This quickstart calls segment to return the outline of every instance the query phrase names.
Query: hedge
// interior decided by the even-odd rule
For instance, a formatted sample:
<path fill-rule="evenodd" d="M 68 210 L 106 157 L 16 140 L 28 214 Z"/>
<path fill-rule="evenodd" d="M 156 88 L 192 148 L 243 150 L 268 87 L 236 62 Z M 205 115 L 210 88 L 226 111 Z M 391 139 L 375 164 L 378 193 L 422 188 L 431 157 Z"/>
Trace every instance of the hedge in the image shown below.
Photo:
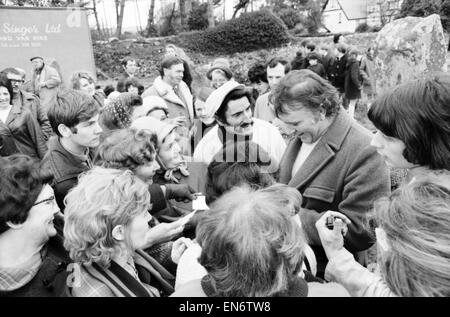
<path fill-rule="evenodd" d="M 201 31 L 185 33 L 181 33 L 178 37 L 180 45 L 193 51 L 209 54 L 230 54 L 268 48 L 278 47 L 290 41 L 289 33 L 286 26 L 281 19 L 269 11 L 264 10 L 256 12 L 243 14 L 238 18 L 221 23 L 217 27 Z"/>

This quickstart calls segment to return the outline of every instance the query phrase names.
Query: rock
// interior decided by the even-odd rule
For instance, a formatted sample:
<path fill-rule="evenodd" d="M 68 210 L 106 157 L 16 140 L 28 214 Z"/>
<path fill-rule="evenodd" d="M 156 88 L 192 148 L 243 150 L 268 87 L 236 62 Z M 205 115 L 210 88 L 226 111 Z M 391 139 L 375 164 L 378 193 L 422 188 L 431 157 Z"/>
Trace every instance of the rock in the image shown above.
<path fill-rule="evenodd" d="M 435 71 L 447 71 L 446 59 L 447 49 L 447 43 L 441 23 L 439 15 L 434 14 L 425 18 L 413 17 L 408 17 L 396 20 L 384 26 L 376 38 L 374 47 L 375 49 L 375 60 L 377 89 L 378 93 L 404 82 L 423 77 L 427 73 Z"/>

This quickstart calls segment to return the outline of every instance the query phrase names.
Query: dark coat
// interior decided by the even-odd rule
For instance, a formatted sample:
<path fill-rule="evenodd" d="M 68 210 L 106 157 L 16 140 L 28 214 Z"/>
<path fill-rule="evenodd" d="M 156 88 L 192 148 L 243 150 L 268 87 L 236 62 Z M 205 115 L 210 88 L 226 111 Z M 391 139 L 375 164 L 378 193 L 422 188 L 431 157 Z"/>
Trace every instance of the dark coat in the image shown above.
<path fill-rule="evenodd" d="M 374 200 L 389 193 L 390 189 L 389 171 L 382 158 L 370 144 L 372 137 L 370 132 L 351 119 L 342 107 L 333 122 L 297 173 L 291 178 L 292 168 L 301 146 L 300 138 L 294 138 L 288 146 L 280 164 L 280 182 L 288 185 L 297 188 L 303 197 L 301 216 L 301 221 L 311 246 L 316 254 L 318 265 L 318 272 L 323 274 L 327 260 L 315 226 L 316 221 L 329 209 L 343 213 L 352 221 L 345 239 L 345 247 L 354 254 L 367 249 L 374 243 L 373 237 L 366 226 L 366 217 L 372 206 Z"/>
<path fill-rule="evenodd" d="M 68 275 L 67 265 L 72 262 L 68 254 L 63 245 L 63 236 L 59 234 L 50 239 L 42 251 L 43 258 L 41 266 L 35 276 L 31 281 L 19 288 L 13 291 L 0 291 L 0 297 L 59 297 L 63 295 Z"/>
<path fill-rule="evenodd" d="M 314 72 L 323 78 L 325 78 L 326 80 L 327 77 L 324 66 L 319 62 L 314 66 L 310 65 L 306 68 Z"/>
<path fill-rule="evenodd" d="M 53 131 L 49 122 L 47 115 L 45 111 L 42 107 L 40 103 L 39 97 L 31 93 L 21 90 L 13 99 L 13 107 L 23 108 L 27 109 L 35 118 L 38 122 L 44 137 L 46 141 L 53 135 Z"/>
<path fill-rule="evenodd" d="M 49 144 L 49 149 L 43 160 L 43 168 L 50 169 L 54 177 L 52 185 L 57 203 L 61 211 L 63 212 L 65 208 L 63 201 L 69 190 L 73 188 L 78 182 L 78 176 L 82 173 L 90 169 L 90 165 L 94 156 L 90 151 L 89 155 L 91 162 L 84 162 L 67 151 L 61 144 L 59 138 L 55 136 L 50 139 Z"/>
<path fill-rule="evenodd" d="M 332 85 L 337 88 L 340 93 L 344 93 L 345 91 L 345 79 L 347 67 L 347 55 L 343 55 L 340 59 L 336 57 L 333 58 L 328 69 L 328 78 Z"/>
<path fill-rule="evenodd" d="M 350 100 L 357 99 L 361 99 L 362 82 L 362 78 L 360 70 L 360 63 L 356 59 L 352 58 L 348 62 L 347 67 L 347 71 L 345 79 L 345 97 Z"/>
<path fill-rule="evenodd" d="M 27 155 L 34 158 L 42 159 L 47 151 L 47 147 L 44 136 L 36 119 L 27 109 L 15 107 L 13 105 L 5 123 L 0 120 L 0 135 L 4 136 L 5 139 L 13 139 L 16 147 L 19 153 Z"/>

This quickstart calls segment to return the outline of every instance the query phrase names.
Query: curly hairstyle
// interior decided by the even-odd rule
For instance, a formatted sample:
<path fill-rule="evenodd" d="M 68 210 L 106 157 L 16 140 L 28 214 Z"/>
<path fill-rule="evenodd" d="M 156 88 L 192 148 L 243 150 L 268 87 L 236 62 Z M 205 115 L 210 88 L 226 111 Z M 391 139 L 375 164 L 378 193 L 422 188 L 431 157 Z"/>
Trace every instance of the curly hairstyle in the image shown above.
<path fill-rule="evenodd" d="M 250 82 L 251 83 L 262 83 L 260 82 L 268 83 L 267 76 L 266 68 L 264 64 L 257 63 L 252 66 L 248 71 L 247 75 Z"/>
<path fill-rule="evenodd" d="M 286 186 L 270 191 L 263 190 L 255 191 L 245 186 L 237 188 L 222 196 L 211 206 L 211 210 L 202 214 L 197 229 L 197 240 L 202 248 L 199 262 L 206 270 L 212 286 L 218 296 L 227 297 L 257 297 L 282 296 L 289 290 L 290 284 L 300 272 L 304 257 L 303 252 L 306 241 L 302 230 L 292 217 L 292 206 L 299 202 L 280 202 L 280 197 L 285 196 L 285 192 L 295 190 Z"/>
<path fill-rule="evenodd" d="M 143 102 L 140 96 L 132 93 L 124 92 L 119 95 L 111 100 L 103 109 L 99 118 L 99 122 L 104 130 L 115 130 L 129 127 L 131 124 L 131 119 L 134 107 L 141 106 Z"/>
<path fill-rule="evenodd" d="M 146 130 L 123 129 L 119 130 L 114 130 L 108 133 L 98 147 L 95 162 L 96 165 L 107 168 L 124 169 L 128 169 L 135 173 L 138 167 L 155 160 L 155 145 L 157 141 L 157 138 L 155 134 L 151 134 Z"/>
<path fill-rule="evenodd" d="M 129 236 L 129 225 L 136 216 L 151 209 L 149 192 L 146 184 L 129 171 L 95 167 L 80 177 L 77 186 L 73 188 L 65 198 L 66 210 L 65 208 L 64 245 L 69 252 L 71 259 L 78 263 L 86 265 L 96 263 L 105 268 L 109 266 L 113 256 L 119 252 L 125 252 L 131 255 L 134 251 Z M 122 249 L 112 235 L 113 228 L 119 225 L 124 226 L 126 231 L 126 250 Z"/>
<path fill-rule="evenodd" d="M 428 296 L 434 297 L 439 296 L 450 297 L 450 188 L 449 173 L 441 176 L 425 176 L 407 184 L 393 192 L 389 197 L 378 200 L 374 207 L 377 224 L 385 231 L 389 246 L 389 250 L 380 254 L 379 261 L 383 278 L 389 287 L 396 295 L 409 297 Z"/>
<path fill-rule="evenodd" d="M 26 155 L 18 154 L 5 157 L 0 157 L 0 234 L 10 229 L 6 222 L 11 222 L 15 224 L 21 224 L 27 220 L 29 212 L 43 188 L 44 184 L 50 184 L 53 178 L 50 171 L 42 169 L 37 161 Z"/>
<path fill-rule="evenodd" d="M 380 96 L 374 101 L 368 112 L 368 117 L 378 130 L 387 136 L 396 138 L 402 141 L 406 147 L 403 154 L 407 161 L 411 163 L 429 167 L 431 169 L 443 169 L 450 170 L 450 74 L 437 72 L 421 79 L 400 85 Z"/>
<path fill-rule="evenodd" d="M 327 117 L 331 117 L 337 113 L 340 107 L 339 99 L 337 90 L 329 82 L 310 70 L 305 69 L 303 70 L 296 70 L 289 73 L 282 79 L 273 92 L 270 98 L 275 107 L 276 117 L 299 109 L 305 107 L 316 113 L 321 106 L 325 111 Z"/>

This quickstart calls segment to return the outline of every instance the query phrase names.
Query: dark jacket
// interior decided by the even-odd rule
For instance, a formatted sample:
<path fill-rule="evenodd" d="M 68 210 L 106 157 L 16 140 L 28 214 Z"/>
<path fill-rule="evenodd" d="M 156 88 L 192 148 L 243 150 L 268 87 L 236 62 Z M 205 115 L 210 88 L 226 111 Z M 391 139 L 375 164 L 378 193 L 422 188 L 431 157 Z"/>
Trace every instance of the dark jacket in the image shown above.
<path fill-rule="evenodd" d="M 310 65 L 306 68 L 314 72 L 323 78 L 325 78 L 326 80 L 327 77 L 324 66 L 319 62 L 315 65 Z"/>
<path fill-rule="evenodd" d="M 42 264 L 32 280 L 16 290 L 8 291 L 0 290 L 0 297 L 58 297 L 63 295 L 67 279 L 69 273 L 67 270 L 68 264 L 71 263 L 68 253 L 64 248 L 62 235 L 58 234 L 50 239 L 44 248 L 41 252 L 42 256 Z"/>
<path fill-rule="evenodd" d="M 178 172 L 174 172 L 174 176 L 178 179 L 180 184 L 187 184 L 191 187 L 197 192 L 205 193 L 206 182 L 207 174 L 207 165 L 202 162 L 187 162 L 187 168 L 189 172 L 190 176 L 185 176 Z M 191 213 L 192 209 L 192 202 L 184 203 L 186 202 L 178 202 L 174 200 L 170 200 L 167 209 L 160 212 L 161 215 L 177 216 L 177 210 L 173 211 L 173 206 L 183 214 Z M 164 174 L 159 172 L 154 176 L 153 180 L 155 184 L 165 185 L 166 184 L 176 184 L 172 181 L 168 181 L 164 178 Z"/>
<path fill-rule="evenodd" d="M 347 55 L 343 55 L 340 59 L 336 57 L 334 57 L 330 64 L 328 71 L 328 78 L 332 85 L 337 88 L 340 93 L 344 93 L 345 91 L 345 81 L 347 62 Z"/>
<path fill-rule="evenodd" d="M 7 118 L 6 123 L 0 122 L 0 135 L 4 136 L 5 139 L 10 139 L 12 138 L 19 153 L 27 155 L 34 158 L 42 159 L 47 151 L 47 146 L 41 129 L 35 117 L 26 109 L 13 106 Z"/>
<path fill-rule="evenodd" d="M 76 185 L 78 181 L 78 175 L 90 169 L 92 165 L 93 154 L 90 150 L 89 156 L 90 162 L 84 162 L 67 151 L 60 143 L 59 137 L 55 136 L 49 140 L 49 149 L 43 160 L 43 168 L 50 169 L 54 177 L 52 186 L 55 193 L 56 200 L 61 211 L 63 212 L 65 207 L 63 201 L 68 191 Z"/>
<path fill-rule="evenodd" d="M 53 135 L 53 131 L 50 124 L 46 113 L 42 107 L 41 107 L 39 98 L 35 95 L 31 93 L 21 90 L 13 99 L 13 107 L 23 108 L 27 109 L 35 118 L 38 122 L 44 137 L 46 141 Z"/>
<path fill-rule="evenodd" d="M 298 172 L 292 177 L 292 168 L 300 149 L 302 143 L 299 138 L 294 138 L 288 146 L 280 164 L 280 182 L 288 185 L 297 188 L 303 197 L 301 216 L 301 221 L 311 246 L 316 254 L 318 266 L 318 276 L 322 278 L 327 260 L 315 226 L 316 221 L 329 209 L 343 213 L 352 221 L 345 239 L 345 248 L 355 255 L 359 252 L 368 249 L 374 242 L 373 237 L 367 227 L 367 213 L 371 210 L 373 202 L 378 198 L 390 192 L 389 172 L 382 158 L 370 144 L 372 138 L 372 134 L 349 117 L 341 107 L 335 119 L 306 160 Z M 360 258 L 366 254 L 359 254 Z"/>
<path fill-rule="evenodd" d="M 348 61 L 347 67 L 347 71 L 345 79 L 345 97 L 350 100 L 356 99 L 360 99 L 361 97 L 362 82 L 362 78 L 360 70 L 360 63 L 356 59 L 352 58 Z"/>

